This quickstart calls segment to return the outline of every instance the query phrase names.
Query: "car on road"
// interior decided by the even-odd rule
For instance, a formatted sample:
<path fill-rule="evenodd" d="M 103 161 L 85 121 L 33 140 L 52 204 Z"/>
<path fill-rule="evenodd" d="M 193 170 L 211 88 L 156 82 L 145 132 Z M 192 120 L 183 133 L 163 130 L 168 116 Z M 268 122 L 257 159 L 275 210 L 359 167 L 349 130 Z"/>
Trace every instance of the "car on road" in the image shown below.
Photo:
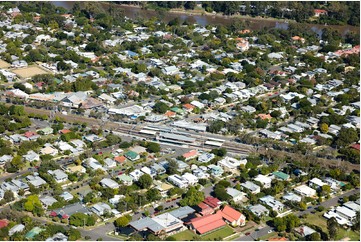
<path fill-rule="evenodd" d="M 308 206 L 310 207 L 307 207 L 307 209 L 312 209 L 312 206 Z"/>
<path fill-rule="evenodd" d="M 247 236 L 248 236 L 252 233 L 248 232 L 244 234 L 246 235 Z"/>
<path fill-rule="evenodd" d="M 270 233 L 274 232 L 274 230 L 272 229 L 267 232 Z"/>

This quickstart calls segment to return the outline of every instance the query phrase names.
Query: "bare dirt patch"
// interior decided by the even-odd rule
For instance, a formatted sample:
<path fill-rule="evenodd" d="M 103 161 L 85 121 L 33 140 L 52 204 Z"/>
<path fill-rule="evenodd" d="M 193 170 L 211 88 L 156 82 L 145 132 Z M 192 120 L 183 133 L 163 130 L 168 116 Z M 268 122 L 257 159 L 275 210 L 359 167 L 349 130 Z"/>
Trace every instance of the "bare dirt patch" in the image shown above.
<path fill-rule="evenodd" d="M 16 74 L 21 78 L 28 78 L 32 77 L 36 75 L 43 74 L 48 74 L 50 73 L 37 66 L 30 66 L 30 67 L 18 69 L 11 70 L 12 72 Z"/>
<path fill-rule="evenodd" d="M 8 62 L 1 60 L 0 61 L 0 68 L 4 68 L 2 69 L 7 68 L 11 66 Z"/>

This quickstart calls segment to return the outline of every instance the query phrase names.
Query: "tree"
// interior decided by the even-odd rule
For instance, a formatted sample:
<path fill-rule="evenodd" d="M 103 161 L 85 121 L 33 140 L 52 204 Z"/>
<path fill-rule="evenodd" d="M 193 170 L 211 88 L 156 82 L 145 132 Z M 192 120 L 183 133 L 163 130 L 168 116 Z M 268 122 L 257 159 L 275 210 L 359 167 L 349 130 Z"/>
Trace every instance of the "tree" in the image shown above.
<path fill-rule="evenodd" d="M 15 199 L 13 191 L 9 190 L 7 190 L 4 192 L 4 196 L 3 198 L 6 202 L 7 203 L 14 200 Z"/>
<path fill-rule="evenodd" d="M 311 241 L 321 241 L 321 237 L 319 233 L 317 232 L 316 232 L 312 233 L 312 234 L 307 237 L 309 237 L 308 240 Z"/>
<path fill-rule="evenodd" d="M 307 204 L 306 203 L 301 201 L 299 205 L 300 209 L 303 211 L 307 209 Z"/>
<path fill-rule="evenodd" d="M 325 123 L 323 123 L 320 125 L 320 129 L 322 133 L 328 133 L 329 128 L 327 124 Z"/>
<path fill-rule="evenodd" d="M 169 109 L 168 105 L 167 105 L 163 102 L 157 102 L 153 107 L 153 109 L 155 112 L 163 114 L 167 112 Z"/>
<path fill-rule="evenodd" d="M 12 105 L 11 107 L 10 105 L 9 111 L 11 115 L 24 116 L 25 116 L 24 106 L 22 106 Z"/>
<path fill-rule="evenodd" d="M 336 141 L 336 144 L 341 147 L 344 147 L 359 140 L 359 136 L 356 130 L 352 128 L 348 128 L 342 127 L 340 131 L 339 132 L 338 137 Z"/>
<path fill-rule="evenodd" d="M 139 178 L 138 182 L 139 186 L 143 189 L 147 189 L 152 185 L 153 181 L 152 177 L 148 174 L 144 174 Z"/>
<path fill-rule="evenodd" d="M 79 231 L 76 229 L 72 228 L 67 231 L 68 239 L 71 241 L 75 241 L 81 238 L 81 234 L 80 231 Z"/>
<path fill-rule="evenodd" d="M 130 221 L 129 220 L 126 216 L 122 216 L 115 220 L 115 226 L 118 227 L 124 227 L 128 225 Z"/>
<path fill-rule="evenodd" d="M 190 187 L 188 191 L 184 194 L 183 199 L 179 202 L 181 206 L 193 206 L 197 205 L 202 201 L 204 200 L 204 193 L 200 191 L 199 191 L 194 187 Z"/>
<path fill-rule="evenodd" d="M 167 174 L 171 175 L 176 174 L 178 173 L 178 169 L 179 169 L 177 161 L 173 160 L 170 160 L 168 164 L 167 170 Z"/>
<path fill-rule="evenodd" d="M 217 184 L 214 189 L 214 193 L 217 198 L 223 201 L 226 201 L 230 199 L 231 197 L 227 192 L 225 187 L 220 184 Z"/>
<path fill-rule="evenodd" d="M 26 202 L 24 204 L 24 208 L 26 211 L 33 212 L 35 207 L 38 206 L 42 207 L 41 206 L 41 203 L 39 197 L 36 195 L 31 195 L 26 198 Z"/>
<path fill-rule="evenodd" d="M 161 149 L 159 144 L 158 143 L 150 142 L 147 144 L 147 151 L 151 153 L 155 153 L 160 152 Z"/>
<path fill-rule="evenodd" d="M 152 202 L 160 199 L 161 195 L 158 189 L 152 188 L 154 189 L 149 189 L 146 193 L 147 200 L 151 201 Z"/>
<path fill-rule="evenodd" d="M 281 111 L 277 110 L 275 110 L 271 112 L 270 115 L 274 118 L 278 118 L 282 115 Z"/>
<path fill-rule="evenodd" d="M 336 234 L 337 236 L 338 228 L 338 224 L 335 218 L 334 217 L 330 218 L 327 222 L 327 227 L 329 234 L 329 235 L 331 239 L 335 239 Z"/>
<path fill-rule="evenodd" d="M 227 153 L 227 149 L 225 148 L 221 148 L 217 149 L 216 147 L 216 149 L 212 149 L 211 152 L 212 153 L 215 155 L 222 157 L 224 157 Z"/>

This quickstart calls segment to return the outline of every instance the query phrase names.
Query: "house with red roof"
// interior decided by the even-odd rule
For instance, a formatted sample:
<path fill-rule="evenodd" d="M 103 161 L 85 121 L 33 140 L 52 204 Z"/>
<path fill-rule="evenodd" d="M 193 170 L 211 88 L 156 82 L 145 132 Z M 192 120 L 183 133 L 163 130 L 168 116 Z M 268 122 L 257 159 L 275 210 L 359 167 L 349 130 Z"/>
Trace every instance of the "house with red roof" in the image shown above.
<path fill-rule="evenodd" d="M 164 115 L 169 118 L 172 118 L 176 116 L 176 113 L 171 111 L 167 111 Z"/>
<path fill-rule="evenodd" d="M 190 224 L 189 222 L 190 229 L 201 235 L 209 233 L 213 231 L 222 227 L 226 226 L 226 224 L 223 219 L 221 214 L 217 213 L 216 214 L 212 214 L 201 217 L 191 219 Z"/>
<path fill-rule="evenodd" d="M 114 159 L 116 162 L 123 163 L 126 161 L 126 157 L 124 156 L 118 156 L 114 157 Z"/>
<path fill-rule="evenodd" d="M 59 130 L 59 133 L 62 134 L 66 134 L 71 132 L 71 130 L 67 129 L 66 129 Z"/>
<path fill-rule="evenodd" d="M 234 209 L 228 205 L 227 205 L 221 210 L 217 212 L 220 213 L 225 221 L 230 224 L 234 227 L 239 226 L 244 226 L 246 223 L 246 219 L 245 215 Z"/>
<path fill-rule="evenodd" d="M 203 202 L 204 203 L 211 207 L 211 208 L 215 209 L 219 209 L 221 204 L 221 201 L 218 199 L 211 196 L 207 197 L 206 197 Z"/>
<path fill-rule="evenodd" d="M 0 229 L 8 226 L 9 222 L 7 219 L 4 219 L 0 220 Z"/>
<path fill-rule="evenodd" d="M 202 202 L 201 203 L 196 206 L 198 206 L 198 210 L 199 214 L 203 215 L 201 216 L 205 216 L 211 214 L 215 213 L 214 212 L 214 209 L 212 208 L 208 205 Z"/>
<path fill-rule="evenodd" d="M 314 16 L 317 17 L 321 16 L 322 15 L 327 15 L 328 13 L 328 11 L 320 9 L 315 9 L 314 12 Z"/>
<path fill-rule="evenodd" d="M 190 104 L 185 104 L 183 105 L 183 109 L 184 109 L 189 112 L 192 112 L 195 107 L 194 105 Z"/>
<path fill-rule="evenodd" d="M 199 156 L 199 154 L 197 150 L 192 150 L 188 152 L 184 154 L 183 153 L 183 157 L 184 157 L 186 161 L 189 160 L 193 159 Z"/>

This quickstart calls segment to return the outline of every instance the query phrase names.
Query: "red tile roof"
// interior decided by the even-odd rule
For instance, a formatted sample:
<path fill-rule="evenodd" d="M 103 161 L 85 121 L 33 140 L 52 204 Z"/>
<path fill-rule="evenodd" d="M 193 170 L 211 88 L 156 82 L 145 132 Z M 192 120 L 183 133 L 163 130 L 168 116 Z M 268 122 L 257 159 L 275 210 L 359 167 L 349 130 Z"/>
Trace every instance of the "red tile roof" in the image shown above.
<path fill-rule="evenodd" d="M 182 106 L 188 110 L 193 109 L 196 107 L 191 104 L 185 104 Z"/>
<path fill-rule="evenodd" d="M 221 201 L 218 199 L 211 196 L 208 197 L 207 196 L 203 202 L 208 205 L 212 208 L 218 208 L 220 205 Z"/>
<path fill-rule="evenodd" d="M 176 113 L 171 111 L 167 111 L 165 114 L 165 116 L 169 117 L 173 117 L 176 116 Z"/>
<path fill-rule="evenodd" d="M 62 129 L 64 130 L 60 130 L 59 133 L 64 134 L 70 133 L 72 131 L 68 129 Z"/>
<path fill-rule="evenodd" d="M 355 149 L 360 151 L 360 144 L 355 144 L 351 145 L 351 147 Z"/>
<path fill-rule="evenodd" d="M 203 234 L 211 231 L 218 228 L 225 226 L 226 224 L 223 220 L 221 215 L 219 214 L 210 214 L 212 215 L 208 215 L 201 217 L 192 219 L 191 222 L 192 226 L 201 234 Z"/>
<path fill-rule="evenodd" d="M 184 158 L 188 158 L 193 157 L 197 155 L 198 155 L 198 151 L 196 150 L 192 150 L 184 154 L 183 155 Z"/>
<path fill-rule="evenodd" d="M 32 137 L 32 136 L 36 135 L 36 133 L 31 131 L 28 131 L 24 133 L 24 136 L 28 138 Z"/>
<path fill-rule="evenodd" d="M 121 163 L 125 162 L 126 158 L 127 157 L 122 156 L 118 156 L 114 158 L 114 160 L 120 163 Z"/>
<path fill-rule="evenodd" d="M 198 203 L 198 207 L 201 209 L 200 214 L 204 215 L 202 216 L 208 215 L 214 213 L 214 212 L 213 208 L 212 208 L 206 204 L 202 202 L 199 205 Z"/>
<path fill-rule="evenodd" d="M 0 220 L 0 229 L 8 226 L 9 222 L 7 219 L 4 219 Z"/>
<path fill-rule="evenodd" d="M 314 12 L 317 13 L 327 13 L 327 11 L 325 10 L 319 9 L 315 9 Z"/>
<path fill-rule="evenodd" d="M 230 222 L 232 222 L 239 219 L 242 215 L 242 214 L 231 207 L 227 205 L 222 209 L 221 214 L 223 218 Z"/>

